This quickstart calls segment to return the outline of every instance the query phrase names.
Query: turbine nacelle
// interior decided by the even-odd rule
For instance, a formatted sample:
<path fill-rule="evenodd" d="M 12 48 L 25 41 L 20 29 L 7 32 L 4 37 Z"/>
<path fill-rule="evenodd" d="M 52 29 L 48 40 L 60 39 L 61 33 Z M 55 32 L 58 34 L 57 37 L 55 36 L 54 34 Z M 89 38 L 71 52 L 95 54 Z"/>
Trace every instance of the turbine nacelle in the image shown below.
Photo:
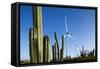
<path fill-rule="evenodd" d="M 70 33 L 68 32 L 66 32 L 66 35 Z"/>

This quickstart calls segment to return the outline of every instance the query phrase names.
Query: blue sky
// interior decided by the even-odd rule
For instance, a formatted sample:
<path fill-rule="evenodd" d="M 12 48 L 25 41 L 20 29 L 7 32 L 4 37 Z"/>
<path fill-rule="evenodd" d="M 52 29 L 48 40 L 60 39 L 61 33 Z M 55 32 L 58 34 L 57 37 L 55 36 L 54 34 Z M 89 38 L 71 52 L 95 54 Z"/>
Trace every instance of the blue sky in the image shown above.
<path fill-rule="evenodd" d="M 60 43 L 61 36 L 65 34 L 65 25 L 64 20 L 65 22 L 65 15 L 66 17 L 68 28 L 70 35 L 74 37 L 74 39 L 68 38 L 70 37 L 65 38 L 64 53 L 64 57 L 66 54 L 66 45 L 67 47 L 67 54 L 72 56 L 73 57 L 79 54 L 80 49 L 81 51 L 82 44 L 86 50 L 93 50 L 91 49 L 95 48 L 95 10 L 91 9 L 84 9 L 68 8 L 64 8 L 48 7 L 42 7 L 43 26 L 43 35 L 48 35 L 50 38 L 50 43 L 52 48 L 52 43 L 53 45 L 55 41 L 54 38 L 54 32 L 58 33 L 57 34 L 59 43 Z M 21 60 L 28 59 L 29 59 L 29 28 L 32 27 L 33 27 L 32 12 L 32 6 L 28 6 L 22 5 L 20 8 L 20 36 L 21 34 L 20 39 L 21 37 L 20 46 L 21 53 L 20 56 Z M 77 51 L 75 45 L 77 44 L 78 49 Z M 67 44 L 66 42 L 67 40 Z"/>

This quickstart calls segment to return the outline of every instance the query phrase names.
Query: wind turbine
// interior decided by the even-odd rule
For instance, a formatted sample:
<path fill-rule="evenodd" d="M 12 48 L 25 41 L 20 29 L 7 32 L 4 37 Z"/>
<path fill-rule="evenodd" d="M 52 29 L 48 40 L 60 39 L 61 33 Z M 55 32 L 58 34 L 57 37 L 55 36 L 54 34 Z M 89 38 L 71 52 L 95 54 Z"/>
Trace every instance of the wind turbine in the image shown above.
<path fill-rule="evenodd" d="M 65 17 L 65 27 L 66 33 L 65 31 L 64 39 L 68 37 L 67 36 L 72 39 L 74 39 L 69 33 L 67 25 L 66 16 Z M 66 47 L 66 56 L 68 56 L 67 52 L 67 48 L 68 44 Z M 62 41 L 61 39 L 60 44 Z M 65 41 L 68 42 L 68 41 L 69 40 Z"/>
<path fill-rule="evenodd" d="M 72 40 L 73 38 L 69 33 L 67 25 L 66 16 L 65 17 L 65 22 L 66 34 L 63 36 L 66 37 L 67 36 L 71 38 Z"/>
<path fill-rule="evenodd" d="M 68 39 L 67 38 L 67 36 L 72 39 L 74 38 L 69 34 L 68 27 L 66 19 L 66 15 L 65 17 L 65 26 L 66 32 L 64 36 L 64 38 Z M 67 50 L 69 49 L 67 49 L 68 45 L 67 43 L 66 50 L 66 56 L 68 56 L 67 52 L 68 53 L 68 51 Z M 68 41 L 67 39 L 66 42 Z"/>

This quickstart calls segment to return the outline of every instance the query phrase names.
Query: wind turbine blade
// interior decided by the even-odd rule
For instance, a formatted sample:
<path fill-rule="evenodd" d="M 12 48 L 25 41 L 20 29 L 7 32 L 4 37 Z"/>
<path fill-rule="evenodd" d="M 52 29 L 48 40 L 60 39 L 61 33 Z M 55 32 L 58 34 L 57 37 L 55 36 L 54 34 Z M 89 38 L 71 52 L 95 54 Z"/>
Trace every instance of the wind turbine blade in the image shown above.
<path fill-rule="evenodd" d="M 64 36 L 65 39 L 66 35 L 66 33 Z"/>
<path fill-rule="evenodd" d="M 70 37 L 71 39 L 75 39 L 70 35 L 68 33 L 68 37 Z"/>
<path fill-rule="evenodd" d="M 66 32 L 67 34 L 68 30 L 66 19 L 66 15 L 65 18 L 65 23 Z"/>

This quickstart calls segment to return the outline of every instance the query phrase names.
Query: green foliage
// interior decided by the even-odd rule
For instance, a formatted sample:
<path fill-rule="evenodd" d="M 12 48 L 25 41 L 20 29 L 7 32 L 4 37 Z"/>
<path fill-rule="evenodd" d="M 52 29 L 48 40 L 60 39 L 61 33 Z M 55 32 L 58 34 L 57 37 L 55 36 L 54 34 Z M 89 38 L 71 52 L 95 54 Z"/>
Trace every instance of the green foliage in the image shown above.
<path fill-rule="evenodd" d="M 95 50 L 94 49 L 88 53 L 88 56 L 95 56 L 94 52 L 95 54 Z"/>
<path fill-rule="evenodd" d="M 86 57 L 86 54 L 87 56 L 85 49 L 84 51 L 84 46 L 82 46 L 82 51 L 80 51 L 80 56 L 82 57 Z"/>

